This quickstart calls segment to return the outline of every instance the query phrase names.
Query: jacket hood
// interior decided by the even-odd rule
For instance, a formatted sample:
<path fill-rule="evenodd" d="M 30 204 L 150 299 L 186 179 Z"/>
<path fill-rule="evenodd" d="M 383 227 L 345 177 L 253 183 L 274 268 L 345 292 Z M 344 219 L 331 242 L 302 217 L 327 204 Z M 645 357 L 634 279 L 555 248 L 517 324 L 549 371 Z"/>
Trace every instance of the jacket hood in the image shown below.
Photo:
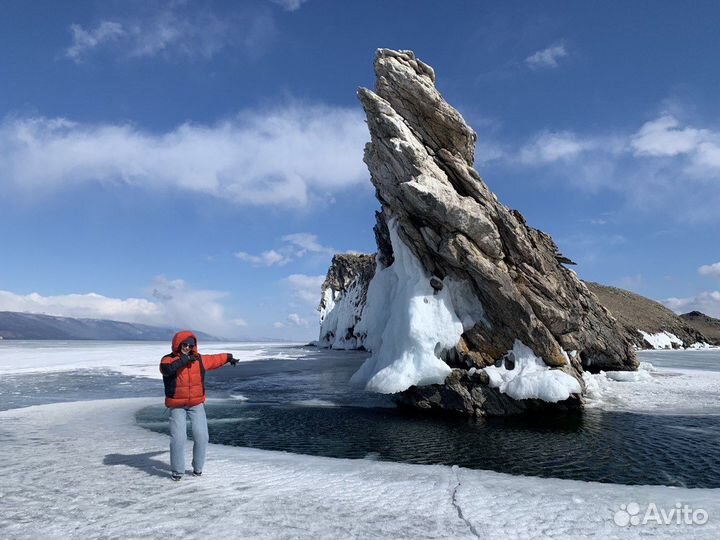
<path fill-rule="evenodd" d="M 193 353 L 197 352 L 197 339 L 194 333 L 190 331 L 185 330 L 176 333 L 172 340 L 172 353 L 180 353 L 180 344 L 184 341 L 190 338 L 195 339 L 195 345 L 192 350 Z"/>

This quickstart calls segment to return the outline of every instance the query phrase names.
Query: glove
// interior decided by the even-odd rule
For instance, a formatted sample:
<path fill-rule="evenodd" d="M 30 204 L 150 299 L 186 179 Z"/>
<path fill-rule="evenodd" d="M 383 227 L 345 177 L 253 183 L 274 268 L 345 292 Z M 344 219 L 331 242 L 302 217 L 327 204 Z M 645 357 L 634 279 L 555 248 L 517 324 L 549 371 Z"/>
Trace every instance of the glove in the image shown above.
<path fill-rule="evenodd" d="M 234 367 L 239 361 L 238 359 L 234 358 L 232 354 L 228 354 L 228 358 L 227 362 L 229 363 Z"/>
<path fill-rule="evenodd" d="M 187 365 L 191 363 L 197 359 L 195 356 L 185 355 L 186 354 L 181 354 L 181 359 L 185 365 Z"/>

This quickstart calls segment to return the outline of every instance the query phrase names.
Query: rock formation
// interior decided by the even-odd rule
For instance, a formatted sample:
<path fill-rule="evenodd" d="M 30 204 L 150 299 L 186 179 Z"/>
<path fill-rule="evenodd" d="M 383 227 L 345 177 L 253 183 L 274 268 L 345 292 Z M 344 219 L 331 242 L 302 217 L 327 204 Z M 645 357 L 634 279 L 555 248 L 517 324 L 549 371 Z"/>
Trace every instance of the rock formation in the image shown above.
<path fill-rule="evenodd" d="M 334 327 L 333 335 L 343 334 L 343 342 L 324 344 L 342 348 L 349 340 L 366 347 L 374 353 L 354 378 L 372 390 L 403 393 L 405 402 L 427 408 L 452 409 L 450 395 L 464 403 L 459 408 L 470 414 L 499 414 L 513 408 L 528 409 L 535 398 L 543 400 L 555 380 L 568 392 L 552 393 L 563 407 L 572 406 L 582 391 L 582 371 L 629 370 L 637 368 L 631 337 L 577 277 L 548 235 L 527 225 L 521 214 L 502 205 L 473 168 L 476 134 L 435 88 L 435 72 L 409 51 L 379 50 L 375 59 L 376 91 L 361 88 L 357 93 L 365 111 L 371 139 L 365 149 L 365 157 L 382 211 L 376 214 L 375 234 L 378 247 L 375 274 L 370 276 L 365 265 L 356 271 L 330 269 L 327 282 L 338 282 L 337 289 L 347 291 L 356 286 L 367 291 L 367 305 L 355 298 L 353 329 Z M 511 388 L 524 404 L 510 407 Z M 334 276 L 361 276 L 355 285 Z M 347 297 L 332 293 L 335 310 Z M 496 370 L 491 378 L 468 374 Z M 326 301 L 324 320 L 330 318 Z"/>

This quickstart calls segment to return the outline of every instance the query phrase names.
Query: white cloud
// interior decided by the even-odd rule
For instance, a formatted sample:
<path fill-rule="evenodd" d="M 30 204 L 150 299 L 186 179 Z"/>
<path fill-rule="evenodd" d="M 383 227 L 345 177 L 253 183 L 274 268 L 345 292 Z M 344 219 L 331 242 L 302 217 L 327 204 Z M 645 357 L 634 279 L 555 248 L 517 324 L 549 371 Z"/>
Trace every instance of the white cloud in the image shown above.
<path fill-rule="evenodd" d="M 303 3 L 307 2 L 307 0 L 272 0 L 274 3 L 279 5 L 288 11 L 296 11 L 301 7 Z"/>
<path fill-rule="evenodd" d="M 283 266 L 289 262 L 302 257 L 309 253 L 325 255 L 331 255 L 337 252 L 335 249 L 330 247 L 321 245 L 317 236 L 309 233 L 294 233 L 282 237 L 282 241 L 286 244 L 276 250 L 274 249 L 263 252 L 259 255 L 252 255 L 243 251 L 237 252 L 235 255 L 238 259 L 249 262 L 255 266 Z"/>
<path fill-rule="evenodd" d="M 683 298 L 669 298 L 663 301 L 666 306 L 677 313 L 683 313 L 696 310 L 713 317 L 720 317 L 720 291 L 704 291 L 695 296 Z"/>
<path fill-rule="evenodd" d="M 646 123 L 632 136 L 630 143 L 636 155 L 657 156 L 675 156 L 681 154 L 687 154 L 697 149 L 699 144 L 710 132 L 689 127 L 681 128 L 678 120 L 670 115 L 665 115 Z"/>
<path fill-rule="evenodd" d="M 284 284 L 289 285 L 293 292 L 294 297 L 309 307 L 316 308 L 320 300 L 320 292 L 321 286 L 325 279 L 325 275 L 319 275 L 313 276 L 302 274 L 293 274 L 283 279 Z"/>
<path fill-rule="evenodd" d="M 296 313 L 290 313 L 287 317 L 285 321 L 277 321 L 273 323 L 273 328 L 287 328 L 291 327 L 306 328 L 310 328 L 313 323 L 317 323 L 319 324 L 316 318 L 306 317 L 302 317 Z"/>
<path fill-rule="evenodd" d="M 254 266 L 263 266 L 267 267 L 276 265 L 279 266 L 283 266 L 292 260 L 274 250 L 268 250 L 259 255 L 252 255 L 241 251 L 236 253 L 235 256 L 239 259 L 250 263 Z"/>
<path fill-rule="evenodd" d="M 561 43 L 560 44 L 556 44 L 536 52 L 525 59 L 526 64 L 532 69 L 549 68 L 557 68 L 559 65 L 559 60 L 568 56 L 565 44 Z"/>
<path fill-rule="evenodd" d="M 79 24 L 71 24 L 72 43 L 65 51 L 65 57 L 79 64 L 98 51 L 108 51 L 124 59 L 159 57 L 168 59 L 181 57 L 192 60 L 211 58 L 224 48 L 232 46 L 250 54 L 256 54 L 275 34 L 275 23 L 269 10 L 236 9 L 220 17 L 196 4 L 179 2 L 142 5 L 132 16 L 116 17 L 112 20 L 102 20 L 87 28 Z"/>
<path fill-rule="evenodd" d="M 234 324 L 239 327 L 245 327 L 248 325 L 247 324 L 246 320 L 239 318 L 237 318 L 230 321 Z"/>
<path fill-rule="evenodd" d="M 324 246 L 320 244 L 317 236 L 309 233 L 295 233 L 283 236 L 282 240 L 290 243 L 300 249 L 296 252 L 296 256 L 302 256 L 307 252 L 333 255 L 337 251 L 330 247 Z"/>
<path fill-rule="evenodd" d="M 171 131 L 158 134 L 144 131 L 130 124 L 81 124 L 61 118 L 7 118 L 0 125 L 0 187 L 7 192 L 10 187 L 36 195 L 82 183 L 120 182 L 150 189 L 181 189 L 204 193 L 246 205 L 306 206 L 312 200 L 326 199 L 329 193 L 354 185 L 367 183 L 367 172 L 362 160 L 363 147 L 368 137 L 362 116 L 356 108 L 295 104 L 262 111 L 245 111 L 233 118 L 213 125 L 186 123 Z"/>
<path fill-rule="evenodd" d="M 82 26 L 75 24 L 71 25 L 70 29 L 73 37 L 73 43 L 65 52 L 66 56 L 75 62 L 79 62 L 85 54 L 94 49 L 108 43 L 116 41 L 122 37 L 125 32 L 121 23 L 110 21 L 102 21 L 92 30 L 85 30 Z"/>
<path fill-rule="evenodd" d="M 529 164 L 545 164 L 563 160 L 570 160 L 576 158 L 582 153 L 596 149 L 601 143 L 598 139 L 584 138 L 572 132 L 565 131 L 556 133 L 544 132 L 536 135 L 520 149 L 519 158 L 522 163 Z"/>
<path fill-rule="evenodd" d="M 714 277 L 720 278 L 720 262 L 708 265 L 703 265 L 698 268 L 698 273 L 703 276 Z"/>
<path fill-rule="evenodd" d="M 186 328 L 199 330 L 220 336 L 231 336 L 238 326 L 244 326 L 242 319 L 227 321 L 221 300 L 229 295 L 221 291 L 193 289 L 182 279 L 170 280 L 163 276 L 157 276 L 148 290 L 148 298 L 114 298 L 92 293 L 44 296 L 36 292 L 25 295 L 21 295 L 8 291 L 0 291 L 0 310 L 44 314 L 58 316 L 81 318 L 105 319 L 170 328 Z"/>
<path fill-rule="evenodd" d="M 620 194 L 634 211 L 650 212 L 667 211 L 673 219 L 685 222 L 716 221 L 719 216 L 715 210 L 720 204 L 720 184 L 716 181 L 720 173 L 720 130 L 694 127 L 680 121 L 674 116 L 664 113 L 633 131 L 598 134 L 583 134 L 570 131 L 552 132 L 545 130 L 531 137 L 516 151 L 507 150 L 498 155 L 500 162 L 511 168 L 547 168 L 552 176 L 574 188 L 592 193 L 608 191 Z"/>

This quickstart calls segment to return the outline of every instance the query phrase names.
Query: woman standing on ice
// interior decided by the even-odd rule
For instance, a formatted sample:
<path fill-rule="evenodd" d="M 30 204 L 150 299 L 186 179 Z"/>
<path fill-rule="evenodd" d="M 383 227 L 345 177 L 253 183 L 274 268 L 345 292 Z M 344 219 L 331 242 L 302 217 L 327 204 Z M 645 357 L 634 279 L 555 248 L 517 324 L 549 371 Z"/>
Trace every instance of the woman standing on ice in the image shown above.
<path fill-rule="evenodd" d="M 235 366 L 238 361 L 229 352 L 210 355 L 200 355 L 197 351 L 197 340 L 195 335 L 188 331 L 182 331 L 175 334 L 172 341 L 172 352 L 161 359 L 160 370 L 163 376 L 165 391 L 165 404 L 170 410 L 170 425 L 171 441 L 170 446 L 171 478 L 177 482 L 181 479 L 185 470 L 186 415 L 190 416 L 193 438 L 193 476 L 201 476 L 209 437 L 206 416 L 203 404 L 206 400 L 204 382 L 206 371 L 219 368 L 228 362 Z"/>

